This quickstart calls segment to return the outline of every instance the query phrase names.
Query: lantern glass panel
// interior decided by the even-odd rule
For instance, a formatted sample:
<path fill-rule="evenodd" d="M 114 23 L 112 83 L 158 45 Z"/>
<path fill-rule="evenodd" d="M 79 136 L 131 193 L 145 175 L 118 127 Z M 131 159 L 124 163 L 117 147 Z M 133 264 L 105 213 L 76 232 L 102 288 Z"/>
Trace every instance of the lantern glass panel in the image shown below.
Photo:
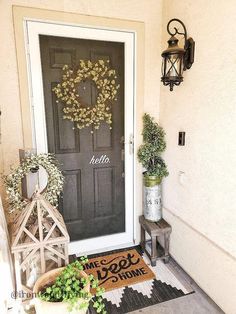
<path fill-rule="evenodd" d="M 166 59 L 167 58 L 163 57 L 162 62 L 162 76 L 165 77 L 166 71 L 165 72 L 166 66 Z"/>
<path fill-rule="evenodd" d="M 174 79 L 177 77 L 183 76 L 182 75 L 183 69 L 182 62 L 183 56 L 178 54 L 172 54 L 166 58 L 166 77 L 169 77 L 170 79 Z"/>

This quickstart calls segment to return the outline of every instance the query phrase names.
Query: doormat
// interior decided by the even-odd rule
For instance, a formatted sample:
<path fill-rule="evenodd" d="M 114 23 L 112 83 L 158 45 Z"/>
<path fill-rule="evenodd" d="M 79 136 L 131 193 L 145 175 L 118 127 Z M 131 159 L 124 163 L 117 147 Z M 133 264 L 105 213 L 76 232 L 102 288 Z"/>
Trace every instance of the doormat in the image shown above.
<path fill-rule="evenodd" d="M 155 267 L 150 265 L 150 261 L 147 256 L 142 250 L 140 246 L 136 246 L 131 248 L 115 250 L 109 252 L 105 252 L 88 256 L 90 261 L 97 260 L 101 257 L 103 258 L 109 256 L 116 254 L 114 253 L 124 254 L 132 249 L 136 251 L 143 260 L 146 266 L 148 266 L 155 275 L 155 277 L 144 281 L 126 285 L 109 291 L 109 290 L 104 293 L 104 301 L 106 310 L 108 314 L 125 314 L 164 302 L 194 293 L 194 291 L 190 283 L 190 279 L 172 258 L 170 260 L 166 265 L 162 260 L 158 260 Z M 96 312 L 91 304 L 89 311 L 90 314 L 96 314 Z M 71 261 L 77 258 L 75 254 L 74 256 L 70 256 Z M 150 246 L 150 243 L 146 244 Z"/>
<path fill-rule="evenodd" d="M 105 288 L 105 291 L 108 291 L 126 286 L 129 286 L 141 282 L 154 279 L 155 275 L 151 269 L 147 265 L 144 261 L 142 257 L 135 249 L 127 250 L 116 253 L 110 254 L 103 256 L 98 257 L 90 258 L 88 263 L 84 265 L 84 269 L 87 274 L 91 274 L 99 280 L 99 287 Z"/>

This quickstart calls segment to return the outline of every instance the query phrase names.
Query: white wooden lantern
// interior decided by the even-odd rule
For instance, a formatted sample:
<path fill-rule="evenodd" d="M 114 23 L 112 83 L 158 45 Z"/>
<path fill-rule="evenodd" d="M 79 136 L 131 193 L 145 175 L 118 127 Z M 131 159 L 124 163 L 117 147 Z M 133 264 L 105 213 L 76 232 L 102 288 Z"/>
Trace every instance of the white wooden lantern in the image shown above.
<path fill-rule="evenodd" d="M 36 279 L 40 275 L 53 268 L 64 266 L 69 263 L 68 250 L 69 236 L 62 216 L 57 209 L 50 204 L 37 190 L 32 197 L 32 201 L 20 212 L 16 218 L 12 227 L 12 243 L 11 250 L 14 255 L 16 275 L 17 291 L 24 290 L 22 291 L 30 292 L 33 285 L 32 278 Z"/>

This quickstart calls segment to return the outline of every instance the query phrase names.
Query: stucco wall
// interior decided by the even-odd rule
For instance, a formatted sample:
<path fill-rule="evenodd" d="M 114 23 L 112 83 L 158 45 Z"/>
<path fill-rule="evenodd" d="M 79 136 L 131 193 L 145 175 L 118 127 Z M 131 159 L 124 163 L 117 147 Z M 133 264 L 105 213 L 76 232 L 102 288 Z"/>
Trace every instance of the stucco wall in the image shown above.
<path fill-rule="evenodd" d="M 235 22 L 236 10 L 235 1 L 231 0 L 226 2 L 220 0 L 200 1 L 188 0 L 183 1 L 173 0 L 165 0 L 163 8 L 163 31 L 162 50 L 166 47 L 169 36 L 166 31 L 166 26 L 169 20 L 174 17 L 181 19 L 186 25 L 189 36 L 193 37 L 196 43 L 195 62 L 190 70 L 184 73 L 184 82 L 171 93 L 167 87 L 161 86 L 160 121 L 167 134 L 166 138 L 168 145 L 165 157 L 170 173 L 164 184 L 164 195 L 165 217 L 172 223 L 173 231 L 171 242 L 171 253 L 182 266 L 215 301 L 228 313 L 235 313 L 236 305 L 235 301 L 236 281 L 236 195 L 235 191 L 236 181 L 236 169 L 235 165 L 236 149 L 236 78 L 236 60 L 235 56 L 236 42 L 236 26 Z M 182 147 L 177 145 L 179 131 L 186 131 L 186 145 Z M 180 179 L 180 172 L 184 172 L 181 184 Z"/>

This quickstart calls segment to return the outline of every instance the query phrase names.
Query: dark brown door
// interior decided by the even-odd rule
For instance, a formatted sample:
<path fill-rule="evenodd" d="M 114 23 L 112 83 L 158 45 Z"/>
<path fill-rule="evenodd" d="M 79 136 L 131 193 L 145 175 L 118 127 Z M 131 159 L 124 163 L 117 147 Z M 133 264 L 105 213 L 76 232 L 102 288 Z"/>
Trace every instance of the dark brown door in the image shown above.
<path fill-rule="evenodd" d="M 48 146 L 49 152 L 54 153 L 62 165 L 63 172 L 65 176 L 65 184 L 62 198 L 60 204 L 60 209 L 65 219 L 71 240 L 78 240 L 125 232 L 124 163 L 123 149 L 124 123 L 124 45 L 120 43 L 67 38 L 40 35 L 40 43 L 43 78 Z M 66 64 L 73 68 L 78 67 L 80 59 L 95 61 L 101 59 L 110 61 L 111 68 L 115 69 L 117 73 L 117 80 L 121 87 L 118 91 L 117 101 L 112 104 L 112 130 L 110 130 L 109 125 L 104 122 L 99 129 L 91 133 L 91 126 L 81 130 L 76 129 L 71 121 L 63 119 L 62 105 L 56 103 L 56 99 L 52 89 L 60 80 L 62 73 L 62 67 Z M 79 84 L 79 93 L 84 102 L 93 106 L 96 101 L 96 89 L 91 81 L 87 80 Z M 96 159 L 100 161 L 95 163 Z"/>

